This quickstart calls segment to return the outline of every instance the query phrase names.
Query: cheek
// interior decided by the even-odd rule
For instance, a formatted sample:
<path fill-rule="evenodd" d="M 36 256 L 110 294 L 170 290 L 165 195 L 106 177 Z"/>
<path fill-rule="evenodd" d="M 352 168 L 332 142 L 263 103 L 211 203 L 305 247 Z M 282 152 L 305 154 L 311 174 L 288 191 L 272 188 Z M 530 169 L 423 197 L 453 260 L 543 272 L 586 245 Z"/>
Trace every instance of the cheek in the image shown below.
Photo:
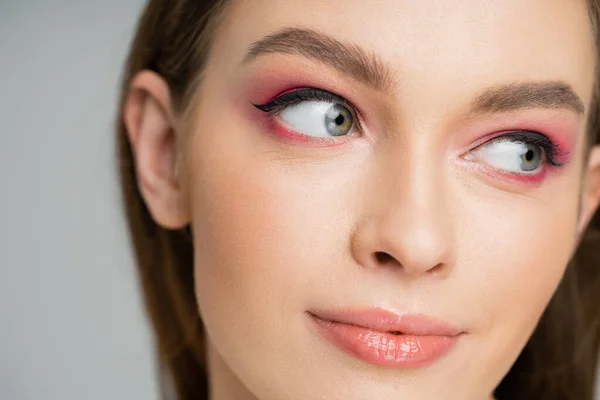
<path fill-rule="evenodd" d="M 200 134 L 192 141 L 191 176 L 195 258 L 195 286 L 198 305 L 210 336 L 218 338 L 216 345 L 226 350 L 230 357 L 241 357 L 245 360 L 257 359 L 250 352 L 277 347 L 272 337 L 295 323 L 299 314 L 306 309 L 306 288 L 326 275 L 324 264 L 340 235 L 335 229 L 337 223 L 330 223 L 340 212 L 339 190 L 335 187 L 341 176 L 329 175 L 324 178 L 325 166 L 295 159 L 286 159 L 272 147 L 263 146 L 258 132 L 241 129 L 241 124 L 231 121 L 231 125 L 215 127 L 212 132 L 229 135 L 215 139 Z M 255 344 L 252 349 L 239 347 L 248 340 Z M 244 360 L 229 360 L 234 366 Z M 231 332 L 243 332 L 244 338 Z"/>
<path fill-rule="evenodd" d="M 195 234 L 195 275 L 197 295 L 202 315 L 209 319 L 209 313 L 217 319 L 245 324 L 247 319 L 244 315 L 252 314 L 277 292 L 286 290 L 291 281 L 285 267 L 293 264 L 290 248 L 301 241 L 291 233 L 301 236 L 300 230 L 291 231 L 285 227 L 294 211 L 292 205 L 286 204 L 282 193 L 275 192 L 276 185 L 271 181 L 271 188 L 265 187 L 264 179 L 269 179 L 267 174 L 256 165 L 239 164 L 240 158 L 231 163 L 212 162 L 208 171 L 197 180 L 193 202 Z"/>
<path fill-rule="evenodd" d="M 486 339 L 487 345 L 482 348 L 482 357 L 487 358 L 491 366 L 499 360 L 505 360 L 498 365 L 510 365 L 528 339 L 561 279 L 567 266 L 574 241 L 577 218 L 577 188 L 571 183 L 578 181 L 573 173 L 573 178 L 555 179 L 537 192 L 536 197 L 502 193 L 488 194 L 473 200 L 473 191 L 461 204 L 470 206 L 462 209 L 467 240 L 461 241 L 463 247 L 461 252 L 467 279 L 473 280 L 472 304 L 477 304 L 482 320 L 486 320 L 482 333 Z"/>

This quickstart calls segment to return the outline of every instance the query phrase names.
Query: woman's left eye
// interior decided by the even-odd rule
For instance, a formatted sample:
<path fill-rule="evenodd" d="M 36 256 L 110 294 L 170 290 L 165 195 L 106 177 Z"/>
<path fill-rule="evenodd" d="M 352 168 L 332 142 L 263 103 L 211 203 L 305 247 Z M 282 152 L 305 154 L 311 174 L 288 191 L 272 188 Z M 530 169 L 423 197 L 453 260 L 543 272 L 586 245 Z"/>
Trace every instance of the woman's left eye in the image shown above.
<path fill-rule="evenodd" d="M 333 136 L 343 136 L 350 133 L 355 123 L 354 113 L 345 100 L 338 96 L 328 92 L 316 89 L 302 89 L 286 93 L 265 105 L 254 105 L 259 109 L 272 115 L 276 115 L 291 128 L 300 134 L 316 138 L 329 138 Z"/>
<path fill-rule="evenodd" d="M 526 174 L 536 174 L 543 166 L 547 162 L 554 165 L 560 165 L 555 159 L 557 148 L 546 136 L 535 132 L 513 132 L 493 139 L 481 145 L 466 157 L 471 160 L 476 158 L 493 167 L 508 172 Z"/>

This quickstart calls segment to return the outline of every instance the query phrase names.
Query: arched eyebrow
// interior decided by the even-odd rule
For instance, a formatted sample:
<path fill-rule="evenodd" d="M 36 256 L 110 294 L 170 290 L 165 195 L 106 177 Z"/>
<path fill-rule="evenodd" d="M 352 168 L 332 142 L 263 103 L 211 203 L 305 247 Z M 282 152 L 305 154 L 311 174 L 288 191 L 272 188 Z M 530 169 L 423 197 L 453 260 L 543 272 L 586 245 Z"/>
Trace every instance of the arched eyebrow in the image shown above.
<path fill-rule="evenodd" d="M 529 82 L 515 83 L 504 85 L 499 85 L 488 88 L 479 93 L 472 105 L 471 110 L 472 114 L 503 112 L 513 111 L 518 109 L 533 108 L 560 109 L 569 109 L 579 114 L 583 114 L 585 111 L 584 103 L 569 84 L 563 81 L 539 81 L 535 82 Z"/>
<path fill-rule="evenodd" d="M 391 89 L 392 83 L 389 66 L 374 54 L 366 51 L 357 45 L 343 43 L 328 35 L 309 29 L 288 27 L 264 37 L 250 45 L 242 63 L 246 63 L 264 54 L 274 53 L 295 54 L 327 65 L 356 81 L 360 82 L 380 91 Z M 479 93 L 469 108 L 472 114 L 507 112 L 525 108 L 568 109 L 582 115 L 585 111 L 584 103 L 569 84 L 563 81 L 537 81 L 535 82 L 521 82 L 489 87 Z"/>
<path fill-rule="evenodd" d="M 276 53 L 296 54 L 328 65 L 348 76 L 354 80 L 365 84 L 383 92 L 391 86 L 389 68 L 373 54 L 367 52 L 359 46 L 343 43 L 328 35 L 308 29 L 294 28 L 285 28 L 280 31 L 264 37 L 250 45 L 249 49 L 244 58 L 243 63 L 248 62 L 263 54 Z"/>

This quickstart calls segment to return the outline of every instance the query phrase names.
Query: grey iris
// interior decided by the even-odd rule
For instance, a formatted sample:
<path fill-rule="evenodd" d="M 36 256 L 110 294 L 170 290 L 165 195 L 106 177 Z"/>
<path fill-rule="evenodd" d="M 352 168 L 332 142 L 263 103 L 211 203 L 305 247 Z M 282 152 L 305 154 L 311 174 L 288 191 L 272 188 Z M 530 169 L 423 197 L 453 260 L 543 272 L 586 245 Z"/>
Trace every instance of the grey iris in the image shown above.
<path fill-rule="evenodd" d="M 542 150 L 539 146 L 528 144 L 527 143 L 526 148 L 524 153 L 520 155 L 521 161 L 521 168 L 525 171 L 531 171 L 535 170 L 541 165 L 543 153 Z"/>
<path fill-rule="evenodd" d="M 352 127 L 353 123 L 353 117 L 350 111 L 345 107 L 339 104 L 333 104 L 327 111 L 325 117 L 325 122 L 328 133 L 334 136 L 340 136 L 344 135 L 348 133 Z"/>

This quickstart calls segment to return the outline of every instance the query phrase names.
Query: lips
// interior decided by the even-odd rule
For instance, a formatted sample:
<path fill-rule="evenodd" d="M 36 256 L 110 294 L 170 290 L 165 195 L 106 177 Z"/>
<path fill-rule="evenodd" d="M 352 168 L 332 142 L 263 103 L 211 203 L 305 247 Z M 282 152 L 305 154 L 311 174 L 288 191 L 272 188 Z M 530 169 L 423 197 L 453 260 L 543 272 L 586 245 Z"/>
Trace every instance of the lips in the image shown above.
<path fill-rule="evenodd" d="M 398 315 L 379 308 L 362 308 L 360 309 L 328 310 L 316 310 L 308 313 L 313 322 L 313 326 L 323 338 L 335 345 L 340 349 L 354 357 L 373 364 L 395 367 L 419 367 L 433 362 L 445 355 L 457 342 L 460 336 L 465 332 L 459 328 L 448 323 L 422 314 Z"/>
<path fill-rule="evenodd" d="M 322 320 L 357 326 L 381 332 L 423 336 L 455 336 L 461 333 L 461 329 L 443 321 L 427 316 L 419 314 L 398 315 L 386 310 L 378 308 L 364 308 L 360 309 L 330 310 L 321 310 L 311 311 L 310 313 Z"/>

